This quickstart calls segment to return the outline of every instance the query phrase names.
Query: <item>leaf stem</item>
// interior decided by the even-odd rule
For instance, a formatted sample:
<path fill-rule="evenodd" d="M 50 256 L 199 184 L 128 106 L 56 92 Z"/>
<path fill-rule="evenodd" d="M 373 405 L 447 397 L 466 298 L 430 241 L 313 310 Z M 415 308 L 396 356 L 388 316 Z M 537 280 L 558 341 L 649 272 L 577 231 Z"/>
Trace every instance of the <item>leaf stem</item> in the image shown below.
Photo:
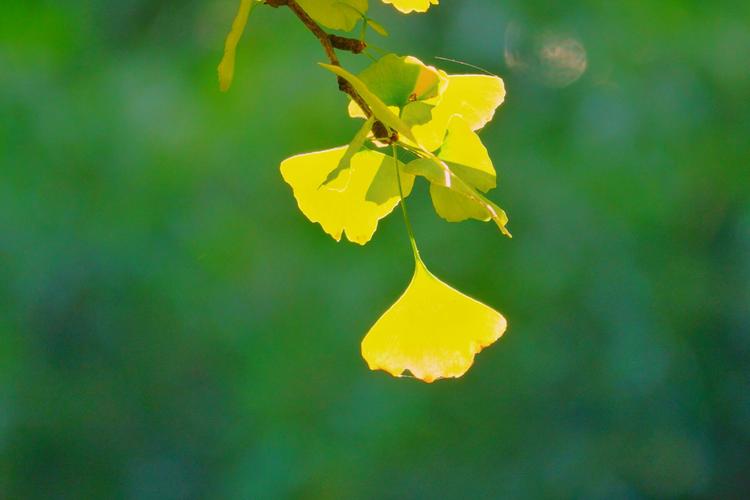
<path fill-rule="evenodd" d="M 405 198 L 403 192 L 398 157 L 398 151 L 395 142 L 392 146 L 393 155 L 399 192 L 401 203 L 402 212 L 404 219 L 413 254 L 416 264 L 420 264 L 422 262 L 416 242 L 414 234 L 407 211 Z"/>

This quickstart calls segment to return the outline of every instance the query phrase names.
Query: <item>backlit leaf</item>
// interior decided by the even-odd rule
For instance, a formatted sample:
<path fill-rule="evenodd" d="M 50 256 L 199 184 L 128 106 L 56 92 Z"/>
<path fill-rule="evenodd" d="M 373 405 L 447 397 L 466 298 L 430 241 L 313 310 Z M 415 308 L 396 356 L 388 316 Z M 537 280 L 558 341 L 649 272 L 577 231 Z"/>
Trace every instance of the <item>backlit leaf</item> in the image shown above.
<path fill-rule="evenodd" d="M 507 328 L 506 320 L 500 313 L 452 288 L 432 275 L 421 261 L 417 260 L 414 275 L 406 291 L 377 321 L 363 340 L 361 347 L 362 355 L 372 370 L 383 370 L 398 378 L 408 371 L 422 381 L 429 383 L 442 378 L 457 378 L 466 373 L 473 363 L 476 354 L 499 339 Z"/>
<path fill-rule="evenodd" d="M 416 58 L 411 56 L 398 56 L 394 54 L 386 54 L 357 75 L 367 87 L 387 105 L 402 108 L 409 103 L 415 101 L 425 101 L 437 97 L 447 84 L 447 79 L 437 69 L 426 65 Z"/>
<path fill-rule="evenodd" d="M 348 81 L 357 92 L 371 108 L 373 113 L 378 120 L 388 127 L 414 142 L 416 141 L 409 126 L 397 115 L 392 111 L 388 107 L 380 98 L 371 91 L 363 81 L 353 74 L 339 66 L 319 63 L 323 67 Z"/>
<path fill-rule="evenodd" d="M 432 118 L 432 111 L 435 106 L 420 101 L 416 101 L 407 104 L 403 109 L 401 113 L 401 118 L 408 126 L 412 127 L 416 125 L 421 125 L 429 122 Z"/>
<path fill-rule="evenodd" d="M 405 170 L 411 174 L 423 176 L 431 182 L 431 193 L 436 211 L 440 216 L 451 222 L 459 222 L 470 218 L 485 221 L 492 219 L 506 236 L 511 236 L 506 227 L 508 220 L 507 216 L 503 210 L 485 197 L 480 192 L 494 188 L 496 184 L 496 173 L 486 149 L 476 134 L 462 118 L 454 116 L 450 123 L 444 145 L 438 156 L 430 154 L 406 164 Z"/>
<path fill-rule="evenodd" d="M 357 23 L 368 10 L 368 0 L 297 0 L 298 4 L 317 22 L 328 28 L 337 30 L 352 31 Z"/>
<path fill-rule="evenodd" d="M 488 152 L 478 135 L 474 132 L 466 121 L 462 117 L 454 116 L 449 125 L 446 138 L 439 153 L 439 158 L 446 162 L 454 173 L 463 179 L 471 186 L 485 192 L 496 187 L 496 172 Z"/>
<path fill-rule="evenodd" d="M 475 131 L 481 129 L 494 117 L 495 111 L 502 103 L 505 97 L 505 89 L 503 81 L 499 77 L 486 75 L 447 75 L 448 83 L 440 101 L 432 111 L 432 120 L 425 124 L 413 127 L 413 131 L 420 145 L 431 151 L 435 151 L 442 145 L 449 122 L 453 115 L 459 115 L 468 123 L 471 129 Z"/>
<path fill-rule="evenodd" d="M 429 9 L 431 5 L 437 5 L 440 0 L 383 0 L 384 3 L 388 4 L 392 4 L 395 8 L 404 13 L 419 12 L 425 12 Z"/>
<path fill-rule="evenodd" d="M 326 233 L 339 242 L 344 232 L 349 241 L 363 245 L 370 241 L 377 228 L 379 220 L 390 214 L 400 201 L 394 159 L 375 151 L 362 151 L 352 156 L 350 172 L 343 172 L 331 182 L 321 187 L 329 173 L 336 169 L 348 148 L 345 146 L 330 150 L 294 156 L 282 162 L 280 169 L 284 179 L 292 188 L 300 209 L 310 221 L 320 224 Z M 401 173 L 402 185 L 405 197 L 410 193 L 414 182 L 414 177 L 407 173 Z M 398 163 L 400 169 L 404 164 Z"/>
<path fill-rule="evenodd" d="M 355 154 L 359 152 L 363 148 L 374 122 L 374 117 L 370 117 L 363 125 L 352 140 L 347 148 L 345 153 L 340 160 L 336 168 L 328 174 L 323 184 L 324 186 L 337 178 L 342 171 L 347 170 L 347 175 L 351 174 L 351 160 Z"/>
<path fill-rule="evenodd" d="M 482 221 L 486 221 L 490 219 L 490 215 L 485 206 L 475 199 L 456 192 L 455 190 L 435 184 L 430 184 L 430 193 L 436 212 L 443 218 L 449 222 L 460 222 L 469 219 L 474 219 Z"/>
<path fill-rule="evenodd" d="M 357 75 L 368 88 L 374 94 L 389 106 L 394 106 L 398 108 L 396 112 L 407 125 L 426 124 L 431 118 L 431 109 L 440 99 L 448 84 L 448 76 L 433 67 L 425 65 L 418 59 L 411 56 L 399 56 L 392 54 L 387 54 Z M 354 118 L 364 117 L 364 113 L 355 102 L 351 101 L 349 105 L 349 115 Z"/>
<path fill-rule="evenodd" d="M 241 0 L 240 6 L 233 22 L 232 27 L 226 39 L 223 57 L 217 69 L 221 91 L 224 92 L 228 91 L 233 80 L 235 67 L 236 49 L 239 41 L 243 33 L 252 9 L 256 3 L 256 0 Z"/>

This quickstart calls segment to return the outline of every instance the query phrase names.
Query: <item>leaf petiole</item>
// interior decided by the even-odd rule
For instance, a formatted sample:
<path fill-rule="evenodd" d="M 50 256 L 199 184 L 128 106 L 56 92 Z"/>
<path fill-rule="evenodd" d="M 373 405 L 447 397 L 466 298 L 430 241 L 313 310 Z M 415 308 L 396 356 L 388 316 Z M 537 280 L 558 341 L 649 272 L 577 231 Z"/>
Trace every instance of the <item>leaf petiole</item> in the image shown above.
<path fill-rule="evenodd" d="M 401 203 L 402 212 L 404 219 L 413 254 L 416 264 L 421 264 L 422 262 L 416 242 L 413 230 L 410 221 L 403 192 L 398 157 L 398 151 L 397 146 L 394 142 L 392 148 L 395 168 Z"/>

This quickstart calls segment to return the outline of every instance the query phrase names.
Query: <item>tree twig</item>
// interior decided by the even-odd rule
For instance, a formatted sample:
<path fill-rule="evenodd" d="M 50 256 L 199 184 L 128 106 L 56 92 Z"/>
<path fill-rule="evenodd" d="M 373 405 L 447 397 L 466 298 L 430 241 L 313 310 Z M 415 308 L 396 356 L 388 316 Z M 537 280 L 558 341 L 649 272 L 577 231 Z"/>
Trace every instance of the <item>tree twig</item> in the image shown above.
<path fill-rule="evenodd" d="M 338 36 L 339 35 L 329 34 L 329 38 L 334 48 L 351 52 L 355 54 L 359 54 L 363 52 L 367 45 L 364 41 L 357 39 Z"/>
<path fill-rule="evenodd" d="M 273 7 L 287 6 L 319 41 L 325 52 L 330 64 L 340 66 L 340 62 L 334 49 L 346 50 L 356 54 L 361 53 L 366 47 L 365 42 L 355 39 L 327 34 L 295 0 L 266 0 L 265 3 Z M 338 76 L 338 85 L 340 90 L 350 96 L 358 105 L 368 118 L 373 115 L 371 108 L 346 79 Z M 391 135 L 386 126 L 376 119 L 372 129 L 377 138 L 386 139 Z"/>

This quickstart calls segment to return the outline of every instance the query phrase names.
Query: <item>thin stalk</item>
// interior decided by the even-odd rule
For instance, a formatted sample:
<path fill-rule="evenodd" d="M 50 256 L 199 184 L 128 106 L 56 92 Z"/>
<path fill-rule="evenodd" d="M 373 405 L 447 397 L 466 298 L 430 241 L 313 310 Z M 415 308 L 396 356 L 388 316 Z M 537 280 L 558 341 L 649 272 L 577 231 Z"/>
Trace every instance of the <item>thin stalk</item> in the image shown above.
<path fill-rule="evenodd" d="M 387 54 L 388 54 L 388 51 L 387 50 L 376 45 L 371 43 L 368 43 L 368 47 L 374 49 L 384 55 Z"/>
<path fill-rule="evenodd" d="M 412 249 L 414 258 L 416 263 L 419 264 L 422 262 L 416 242 L 414 234 L 407 211 L 405 199 L 403 192 L 398 159 L 398 152 L 396 144 L 392 144 L 392 148 L 395 167 L 403 217 Z"/>

